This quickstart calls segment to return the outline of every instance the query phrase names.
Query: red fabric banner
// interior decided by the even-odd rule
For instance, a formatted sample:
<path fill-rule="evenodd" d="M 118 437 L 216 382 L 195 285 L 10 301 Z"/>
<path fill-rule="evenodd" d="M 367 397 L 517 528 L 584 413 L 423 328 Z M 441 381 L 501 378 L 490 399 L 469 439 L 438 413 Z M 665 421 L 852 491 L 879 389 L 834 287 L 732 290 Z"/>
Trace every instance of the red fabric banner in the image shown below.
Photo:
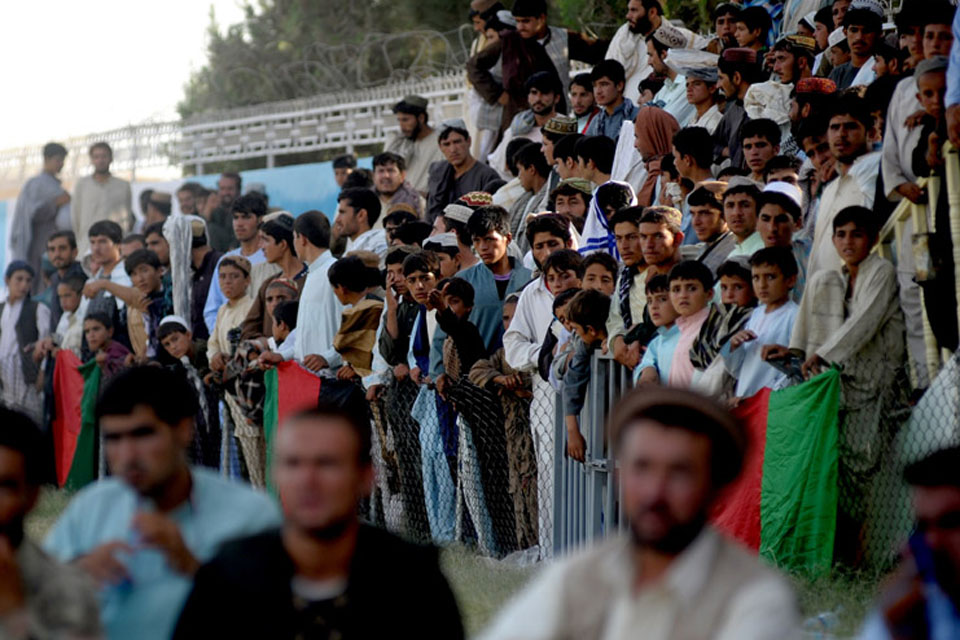
<path fill-rule="evenodd" d="M 69 474 L 82 426 L 82 401 L 84 390 L 84 378 L 77 368 L 82 364 L 75 354 L 67 349 L 61 349 L 57 355 L 54 373 L 55 418 L 52 425 L 53 431 L 55 459 L 58 486 L 63 486 Z"/>

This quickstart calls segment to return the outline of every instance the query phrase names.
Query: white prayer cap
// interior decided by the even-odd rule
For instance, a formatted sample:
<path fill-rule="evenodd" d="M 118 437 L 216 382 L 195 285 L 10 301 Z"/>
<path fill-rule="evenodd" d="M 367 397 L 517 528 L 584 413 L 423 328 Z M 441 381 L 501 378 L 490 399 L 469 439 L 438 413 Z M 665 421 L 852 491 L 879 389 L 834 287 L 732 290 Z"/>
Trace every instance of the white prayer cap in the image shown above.
<path fill-rule="evenodd" d="M 423 244 L 424 248 L 427 248 L 427 245 L 438 245 L 442 248 L 458 248 L 458 243 L 456 234 L 452 232 L 445 232 L 428 237 Z"/>
<path fill-rule="evenodd" d="M 847 40 L 843 27 L 839 27 L 828 35 L 828 46 L 831 47 L 835 46 Z"/>
<path fill-rule="evenodd" d="M 781 181 L 774 181 L 767 184 L 763 189 L 763 193 L 778 193 L 788 197 L 802 208 L 802 200 L 803 198 L 801 190 L 795 185 Z"/>
<path fill-rule="evenodd" d="M 453 203 L 446 206 L 443 210 L 443 218 L 466 224 L 474 212 L 474 210 L 467 206 Z"/>
<path fill-rule="evenodd" d="M 185 319 L 180 316 L 174 315 L 168 315 L 163 318 L 160 322 L 158 326 L 162 326 L 166 324 L 175 323 L 179 324 L 183 326 L 189 330 L 191 325 Z"/>

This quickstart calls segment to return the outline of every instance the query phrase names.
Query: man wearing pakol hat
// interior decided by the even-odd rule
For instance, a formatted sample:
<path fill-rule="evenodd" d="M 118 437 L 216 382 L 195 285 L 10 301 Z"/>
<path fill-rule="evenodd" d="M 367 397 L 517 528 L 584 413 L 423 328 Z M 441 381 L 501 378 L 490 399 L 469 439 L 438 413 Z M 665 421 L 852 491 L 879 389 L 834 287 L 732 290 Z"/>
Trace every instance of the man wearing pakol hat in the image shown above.
<path fill-rule="evenodd" d="M 429 126 L 428 101 L 419 95 L 411 95 L 405 97 L 393 107 L 400 129 L 399 135 L 385 146 L 384 150 L 402 156 L 406 163 L 406 180 L 425 197 L 428 189 L 428 175 L 430 164 L 443 159 L 438 144 L 438 132 Z"/>
<path fill-rule="evenodd" d="M 83 256 L 88 250 L 88 228 L 95 222 L 101 220 L 112 220 L 118 223 L 125 232 L 131 231 L 133 219 L 132 208 L 132 195 L 130 183 L 117 177 L 109 171 L 113 158 L 113 152 L 108 143 L 102 141 L 92 144 L 88 152 L 93 173 L 78 180 L 75 186 L 71 202 L 71 212 L 73 227 L 78 243 L 79 255 Z"/>
<path fill-rule="evenodd" d="M 833 69 L 829 76 L 841 90 L 852 86 L 869 85 L 876 77 L 873 69 L 875 62 L 874 54 L 877 45 L 880 41 L 884 16 L 884 10 L 879 0 L 854 0 L 844 16 L 843 25 L 851 55 L 850 61 Z"/>
<path fill-rule="evenodd" d="M 557 109 L 564 104 L 562 85 L 559 78 L 551 72 L 544 71 L 535 74 L 526 81 L 528 108 L 516 114 L 497 147 L 488 157 L 489 166 L 494 168 L 505 181 L 510 178 L 507 160 L 507 148 L 511 141 L 522 137 L 538 144 L 542 141 L 542 129 L 550 119 L 557 114 Z"/>
<path fill-rule="evenodd" d="M 686 95 L 688 103 L 694 107 L 695 111 L 694 118 L 689 126 L 705 128 L 712 136 L 723 117 L 718 105 L 718 71 L 716 65 L 707 67 L 692 67 L 684 69 L 684 75 L 686 79 Z"/>
<path fill-rule="evenodd" d="M 561 28 L 547 26 L 547 0 L 515 0 L 511 13 L 517 22 L 517 29 L 505 35 L 469 59 L 467 63 L 468 78 L 478 93 L 490 104 L 501 103 L 504 107 L 502 130 L 507 128 L 516 114 L 528 107 L 526 81 L 537 72 L 544 71 L 551 72 L 561 79 L 564 96 L 568 88 L 570 75 L 570 59 L 594 64 L 602 60 L 609 41 L 593 40 Z M 499 62 L 502 70 L 502 80 L 498 81 L 492 72 Z"/>
<path fill-rule="evenodd" d="M 505 183 L 494 169 L 477 161 L 470 153 L 470 136 L 462 119 L 445 120 L 438 129 L 439 146 L 445 159 L 431 164 L 429 174 L 426 222 L 432 224 L 435 218 L 443 212 L 444 207 L 467 193 L 478 191 L 493 193 Z"/>
<path fill-rule="evenodd" d="M 744 97 L 744 108 L 751 119 L 768 118 L 781 126 L 784 133 L 787 129 L 790 121 L 790 96 L 794 86 L 800 79 L 812 76 L 811 70 L 815 48 L 815 40 L 809 37 L 794 35 L 788 35 L 780 39 L 773 47 L 774 72 L 778 78 L 751 85 Z"/>
<path fill-rule="evenodd" d="M 591 77 L 596 104 L 600 107 L 600 111 L 583 134 L 587 136 L 602 135 L 615 140 L 619 137 L 620 132 L 623 122 L 633 122 L 636 116 L 637 108 L 633 101 L 624 96 L 625 74 L 623 66 L 617 60 L 604 60 L 593 68 Z"/>
<path fill-rule="evenodd" d="M 557 169 L 557 160 L 554 154 L 554 145 L 566 136 L 576 134 L 578 126 L 577 118 L 561 114 L 555 114 L 541 129 L 542 140 L 541 145 L 541 150 L 550 169 L 546 190 L 547 195 L 560 183 L 561 177 Z"/>
<path fill-rule="evenodd" d="M 609 431 L 620 474 L 621 502 L 629 531 L 549 567 L 502 611 L 481 638 L 488 640 L 520 638 L 635 638 L 640 628 L 646 640 L 673 638 L 774 639 L 792 637 L 800 622 L 795 595 L 787 580 L 708 524 L 709 516 L 722 491 L 740 476 L 748 441 L 742 424 L 712 400 L 689 391 L 664 387 L 650 387 L 629 392 L 616 406 L 609 421 Z M 684 468 L 686 481 L 678 484 L 673 470 Z"/>

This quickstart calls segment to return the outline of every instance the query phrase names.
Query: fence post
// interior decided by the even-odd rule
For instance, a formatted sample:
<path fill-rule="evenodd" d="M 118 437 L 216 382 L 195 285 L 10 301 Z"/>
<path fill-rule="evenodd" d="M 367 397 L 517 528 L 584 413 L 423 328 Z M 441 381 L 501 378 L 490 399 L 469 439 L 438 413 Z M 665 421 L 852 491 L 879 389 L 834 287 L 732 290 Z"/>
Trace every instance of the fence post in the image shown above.
<path fill-rule="evenodd" d="M 948 142 L 945 147 L 944 152 L 946 167 L 947 198 L 949 207 L 950 232 L 952 245 L 956 298 L 957 302 L 958 327 L 960 325 L 960 159 L 957 148 Z"/>

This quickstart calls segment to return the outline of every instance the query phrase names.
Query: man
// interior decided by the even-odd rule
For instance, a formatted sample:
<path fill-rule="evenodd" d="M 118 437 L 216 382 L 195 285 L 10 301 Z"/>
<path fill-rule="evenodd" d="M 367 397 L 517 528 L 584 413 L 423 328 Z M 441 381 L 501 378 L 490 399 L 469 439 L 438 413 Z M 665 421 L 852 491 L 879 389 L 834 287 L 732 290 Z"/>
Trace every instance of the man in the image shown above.
<path fill-rule="evenodd" d="M 211 248 L 217 251 L 226 252 L 234 250 L 238 245 L 238 241 L 234 234 L 233 223 L 233 204 L 240 196 L 242 185 L 242 177 L 236 172 L 223 172 L 219 178 L 216 197 L 208 197 L 207 206 L 199 212 L 207 221 L 207 228 L 208 238 Z"/>
<path fill-rule="evenodd" d="M 426 201 L 407 179 L 406 162 L 403 157 L 391 152 L 384 152 L 374 157 L 373 161 L 374 173 L 374 184 L 381 203 L 381 208 L 384 212 L 393 204 L 407 204 L 411 206 L 418 217 L 422 217 Z M 382 228 L 379 219 L 377 228 Z"/>
<path fill-rule="evenodd" d="M 172 209 L 172 199 L 169 193 L 157 191 L 153 191 L 150 196 L 147 202 L 147 206 L 144 217 L 144 223 L 148 226 L 159 222 L 163 222 L 171 215 Z"/>
<path fill-rule="evenodd" d="M 52 290 L 56 292 L 58 285 L 69 278 L 77 277 L 86 279 L 86 275 L 77 259 L 78 249 L 76 238 L 73 231 L 56 231 L 47 239 L 47 258 L 56 270 L 51 278 L 50 283 Z M 62 314 L 62 310 L 58 296 L 54 294 L 51 299 L 51 333 L 55 330 Z"/>
<path fill-rule="evenodd" d="M 756 52 L 750 49 L 740 48 L 724 49 L 718 64 L 718 76 L 719 86 L 727 101 L 723 117 L 715 132 L 714 152 L 718 162 L 729 159 L 731 166 L 738 168 L 743 167 L 743 156 L 740 141 L 740 129 L 747 116 L 744 106 L 744 98 L 751 85 L 761 76 L 761 70 L 757 62 Z"/>
<path fill-rule="evenodd" d="M 761 185 L 746 177 L 736 176 L 729 181 L 723 195 L 724 217 L 727 226 L 736 239 L 734 247 L 728 255 L 728 259 L 739 256 L 751 257 L 755 252 L 763 247 L 763 239 L 756 230 L 757 216 L 757 204 Z"/>
<path fill-rule="evenodd" d="M 708 130 L 702 127 L 692 126 L 680 130 L 673 136 L 673 155 L 676 168 L 681 177 L 692 182 L 695 190 L 704 182 L 713 180 L 711 166 L 713 157 L 712 136 Z M 685 244 L 692 244 L 698 241 L 692 227 L 692 213 L 688 205 L 684 205 L 684 219 L 682 227 L 685 237 Z"/>
<path fill-rule="evenodd" d="M 37 425 L 25 415 L 8 408 L 0 407 L 0 484 L 3 488 L 3 497 L 0 503 L 0 636 L 4 638 L 92 638 L 101 636 L 98 606 L 93 583 L 75 567 L 61 564 L 49 556 L 25 536 L 24 521 L 36 504 L 46 473 L 46 447 Z"/>
<path fill-rule="evenodd" d="M 781 152 L 785 154 L 799 155 L 803 152 L 802 143 L 797 137 L 801 124 L 811 118 L 815 113 L 822 114 L 825 107 L 836 92 L 836 86 L 834 82 L 826 78 L 805 77 L 800 80 L 792 91 L 788 117 L 790 121 L 790 132 L 781 144 Z"/>
<path fill-rule="evenodd" d="M 206 224 L 202 217 L 196 216 L 191 220 L 191 315 L 189 319 L 191 324 L 191 331 L 195 340 L 208 340 L 210 332 L 204 319 L 204 309 L 212 282 L 216 280 L 217 266 L 223 254 L 212 249 L 208 244 Z"/>
<path fill-rule="evenodd" d="M 718 70 L 714 67 L 685 69 L 687 102 L 694 107 L 695 112 L 689 127 L 703 127 L 712 135 L 720 124 L 723 115 L 718 106 Z"/>
<path fill-rule="evenodd" d="M 619 138 L 621 126 L 625 120 L 631 122 L 636 118 L 637 107 L 632 100 L 624 96 L 625 75 L 623 66 L 617 60 L 604 60 L 595 66 L 591 73 L 595 102 L 601 109 L 599 114 L 587 128 L 584 135 L 590 136 L 602 135 L 614 140 Z"/>
<path fill-rule="evenodd" d="M 556 188 L 551 192 L 550 197 L 553 204 L 552 210 L 567 219 L 571 226 L 571 233 L 579 247 L 580 241 L 580 234 L 583 230 L 585 222 L 588 204 L 592 196 L 593 186 L 590 182 L 581 178 L 571 177 L 561 181 Z"/>
<path fill-rule="evenodd" d="M 16 260 L 23 260 L 30 264 L 36 274 L 41 274 L 42 259 L 47 238 L 58 229 L 57 222 L 61 208 L 69 204 L 71 200 L 70 194 L 62 188 L 58 175 L 63 168 L 67 150 L 60 144 L 50 142 L 43 147 L 43 166 L 40 174 L 28 180 L 18 194 L 10 236 L 11 259 Z M 42 278 L 36 276 L 33 281 L 33 293 L 38 294 L 42 288 Z"/>
<path fill-rule="evenodd" d="M 615 536 L 596 547 L 549 567 L 499 615 L 482 638 L 630 638 L 643 628 L 643 637 L 652 640 L 663 638 L 789 638 L 801 622 L 790 583 L 745 550 L 718 533 L 707 521 L 722 489 L 736 480 L 742 467 L 747 438 L 741 423 L 711 400 L 685 390 L 663 387 L 649 387 L 632 391 L 621 400 L 611 417 L 614 450 L 620 471 L 621 502 L 630 535 Z"/>
<path fill-rule="evenodd" d="M 505 183 L 494 169 L 478 162 L 470 153 L 470 137 L 462 118 L 442 122 L 438 138 L 440 147 L 445 159 L 434 163 L 430 166 L 429 194 L 427 200 L 427 222 L 432 223 L 437 216 L 441 215 L 445 206 L 454 202 L 463 195 L 475 191 L 493 193 Z"/>
<path fill-rule="evenodd" d="M 351 154 L 345 154 L 335 157 L 332 162 L 334 173 L 334 178 L 338 188 L 342 189 L 348 177 L 357 167 L 357 160 L 355 155 Z"/>
<path fill-rule="evenodd" d="M 906 467 L 903 478 L 910 487 L 913 509 L 917 519 L 916 532 L 911 535 L 908 550 L 894 574 L 886 581 L 873 612 L 868 615 L 859 637 L 863 640 L 891 640 L 895 638 L 919 638 L 932 639 L 954 635 L 960 624 L 956 611 L 960 605 L 960 541 L 955 519 L 960 507 L 960 447 L 951 447 L 936 451 Z"/>
<path fill-rule="evenodd" d="M 518 239 L 516 245 L 522 254 L 530 248 L 525 233 L 528 216 L 537 214 L 545 209 L 548 203 L 549 190 L 548 179 L 550 170 L 546 160 L 537 143 L 529 143 L 515 154 L 514 159 L 518 169 L 518 177 L 525 192 L 524 196 L 519 199 L 510 212 L 510 230 Z"/>
<path fill-rule="evenodd" d="M 297 255 L 308 267 L 308 275 L 301 294 L 297 317 L 297 329 L 295 343 L 295 359 L 311 371 L 338 367 L 341 362 L 340 356 L 332 345 L 340 324 L 342 307 L 329 281 L 327 272 L 335 260 L 330 251 L 331 228 L 328 219 L 322 212 L 313 210 L 305 213 L 296 218 L 294 226 L 294 243 Z"/>
<path fill-rule="evenodd" d="M 210 559 L 224 542 L 277 526 L 281 520 L 275 503 L 266 496 L 220 478 L 213 472 L 187 464 L 187 449 L 192 445 L 195 417 L 200 407 L 194 389 L 186 378 L 164 368 L 144 366 L 125 370 L 110 381 L 97 402 L 96 415 L 111 476 L 78 492 L 51 530 L 44 545 L 49 553 L 86 571 L 100 584 L 101 615 L 109 638 L 169 638 L 199 565 Z"/>
<path fill-rule="evenodd" d="M 577 118 L 561 114 L 555 114 L 543 127 L 541 132 L 542 136 L 541 150 L 550 169 L 546 190 L 546 195 L 556 187 L 562 179 L 558 167 L 559 162 L 554 153 L 555 146 L 564 138 L 577 133 Z"/>
<path fill-rule="evenodd" d="M 104 312 L 112 318 L 116 318 L 117 312 L 126 306 L 123 300 L 115 297 L 104 285 L 109 282 L 122 287 L 132 287 L 132 283 L 122 263 L 120 248 L 122 230 L 118 224 L 110 220 L 95 222 L 90 228 L 88 235 L 92 263 L 98 266 L 97 270 L 90 278 L 84 288 L 82 301 L 78 311 L 79 317 L 84 318 L 90 312 Z"/>
<path fill-rule="evenodd" d="M 636 103 L 639 97 L 639 84 L 653 72 L 648 60 L 644 39 L 662 24 L 662 7 L 659 0 L 630 0 L 627 4 L 626 23 L 619 28 L 612 39 L 606 54 L 608 59 L 617 61 L 623 66 L 626 80 L 625 88 L 623 93 L 624 97 Z"/>
<path fill-rule="evenodd" d="M 334 238 L 346 238 L 345 252 L 356 251 L 370 251 L 377 254 L 382 261 L 386 254 L 387 248 L 386 234 L 383 229 L 374 228 L 380 216 L 381 204 L 375 192 L 368 189 L 350 188 L 341 192 L 338 197 L 338 208 L 332 231 Z"/>
<path fill-rule="evenodd" d="M 698 252 L 696 259 L 706 265 L 715 274 L 735 246 L 737 238 L 727 227 L 723 214 L 724 210 L 722 198 L 722 192 L 725 186 L 719 182 L 706 182 L 692 191 L 686 200 L 690 210 L 691 227 L 697 241 L 696 248 Z"/>
<path fill-rule="evenodd" d="M 186 215 L 199 215 L 199 204 L 206 191 L 203 186 L 195 182 L 184 182 L 177 190 L 175 195 L 177 199 L 181 214 Z"/>
<path fill-rule="evenodd" d="M 773 72 L 779 79 L 780 83 L 794 85 L 804 78 L 809 78 L 813 76 L 813 62 L 816 51 L 816 40 L 811 37 L 795 35 L 787 35 L 778 40 L 773 48 Z"/>
<path fill-rule="evenodd" d="M 563 93 L 567 91 L 570 75 L 570 59 L 594 64 L 602 60 L 608 43 L 604 41 L 592 41 L 579 34 L 556 27 L 549 27 L 547 23 L 547 0 L 517 0 L 511 11 L 517 23 L 517 29 L 506 33 L 496 42 L 492 43 L 469 59 L 467 63 L 468 78 L 478 93 L 491 105 L 498 103 L 504 106 L 501 130 L 505 131 L 513 120 L 514 116 L 528 106 L 526 80 L 538 72 L 551 72 L 562 81 Z M 502 70 L 502 80 L 498 80 L 491 72 L 499 63 Z M 557 109 L 562 112 L 567 111 L 562 100 Z"/>
<path fill-rule="evenodd" d="M 422 196 L 426 196 L 428 189 L 429 167 L 435 162 L 443 160 L 439 147 L 438 132 L 429 125 L 428 102 L 422 96 L 412 95 L 404 98 L 393 107 L 400 130 L 399 135 L 386 145 L 384 151 L 394 153 L 404 158 L 408 181 Z"/>
<path fill-rule="evenodd" d="M 90 226 L 96 221 L 111 220 L 118 223 L 124 231 L 130 231 L 132 227 L 132 195 L 130 183 L 110 174 L 110 168 L 113 158 L 112 150 L 108 143 L 100 141 L 93 144 L 89 149 L 89 158 L 94 170 L 93 174 L 79 179 L 74 189 L 71 207 L 74 233 L 80 241 L 80 255 L 86 254 L 88 247 L 86 240 Z"/>
<path fill-rule="evenodd" d="M 234 542 L 198 572 L 195 585 L 181 615 L 174 638 L 250 637 L 287 639 L 302 638 L 334 638 L 434 637 L 456 639 L 465 637 L 455 599 L 439 567 L 437 550 L 411 544 L 385 531 L 358 522 L 359 504 L 371 494 L 375 476 L 370 456 L 370 421 L 341 410 L 326 407 L 299 413 L 287 420 L 277 435 L 273 469 L 284 512 L 283 528 Z"/>
<path fill-rule="evenodd" d="M 570 97 L 572 115 L 577 119 L 577 133 L 582 134 L 600 111 L 595 102 L 592 84 L 589 73 L 580 73 L 571 80 L 569 93 Z"/>
<path fill-rule="evenodd" d="M 669 49 L 685 49 L 691 46 L 691 33 L 665 22 L 646 38 L 648 57 L 655 73 L 664 77 L 664 85 L 648 106 L 658 106 L 674 116 L 681 127 L 687 126 L 693 119 L 696 109 L 686 101 L 686 78 L 666 62 Z"/>
<path fill-rule="evenodd" d="M 123 236 L 120 245 L 120 254 L 122 259 L 124 259 L 137 250 L 146 248 L 145 238 L 143 234 L 134 233 Z"/>
<path fill-rule="evenodd" d="M 773 120 L 761 118 L 748 120 L 741 128 L 741 143 L 746 167 L 751 173 L 749 177 L 756 182 L 764 183 L 765 175 L 764 171 L 768 161 L 779 154 L 780 149 L 781 133 L 779 126 Z"/>
<path fill-rule="evenodd" d="M 631 207 L 618 212 L 610 219 L 623 267 L 618 278 L 617 287 L 617 298 L 611 305 L 606 327 L 610 349 L 617 361 L 632 369 L 640 362 L 640 341 L 626 339 L 631 330 L 642 322 L 646 305 L 646 282 L 656 275 L 666 275 L 679 260 L 679 249 L 683 242 L 683 233 L 681 229 L 682 214 L 676 209 L 658 206 L 645 208 Z M 641 271 L 644 264 L 648 267 Z"/>
<path fill-rule="evenodd" d="M 877 77 L 873 70 L 875 62 L 874 56 L 876 45 L 880 42 L 885 14 L 882 6 L 878 0 L 855 0 L 850 6 L 843 19 L 843 25 L 851 55 L 851 60 L 831 70 L 829 78 L 834 81 L 840 90 L 853 86 L 868 85 Z"/>
<path fill-rule="evenodd" d="M 233 233 L 240 243 L 239 247 L 226 252 L 223 257 L 237 255 L 247 259 L 252 266 L 265 262 L 265 257 L 259 245 L 259 224 L 261 219 L 267 212 L 266 202 L 260 194 L 251 192 L 233 201 L 230 208 L 233 219 Z M 212 278 L 203 313 L 208 330 L 212 336 L 218 310 L 227 300 L 220 288 L 218 278 Z M 218 265 L 214 273 L 220 272 Z M 207 233 L 211 231 L 209 223 Z"/>
<path fill-rule="evenodd" d="M 149 226 L 144 229 L 144 241 L 145 247 L 156 254 L 162 267 L 163 272 L 167 280 L 171 277 L 170 273 L 170 249 L 169 244 L 163 234 L 163 223 L 156 223 Z"/>
<path fill-rule="evenodd" d="M 866 137 L 873 120 L 868 107 L 858 96 L 844 96 L 837 99 L 829 113 L 828 138 L 831 152 L 836 160 L 838 178 L 829 183 L 824 190 L 818 212 L 807 272 L 808 281 L 820 270 L 829 269 L 839 271 L 843 265 L 839 255 L 833 245 L 833 219 L 840 210 L 852 206 L 872 208 L 881 152 L 869 152 Z"/>
<path fill-rule="evenodd" d="M 812 240 L 814 233 L 821 194 L 825 185 L 836 176 L 836 160 L 831 152 L 827 136 L 827 118 L 818 117 L 806 120 L 799 126 L 797 136 L 803 151 L 812 164 L 811 170 L 801 177 L 801 188 L 805 191 L 804 196 L 806 207 L 803 214 L 803 225 L 799 235 Z"/>
<path fill-rule="evenodd" d="M 557 105 L 562 103 L 563 98 L 561 81 L 551 72 L 538 72 L 529 78 L 526 84 L 529 109 L 516 114 L 508 129 L 504 133 L 501 142 L 489 157 L 489 165 L 496 170 L 506 180 L 509 176 L 507 149 L 511 142 L 519 138 L 525 138 L 536 143 L 542 143 L 542 130 L 557 113 Z"/>
<path fill-rule="evenodd" d="M 594 136 L 580 138 L 576 144 L 575 150 L 580 178 L 587 180 L 598 186 L 608 182 L 611 178 L 611 174 L 616 147 L 616 142 L 604 136 Z"/>

